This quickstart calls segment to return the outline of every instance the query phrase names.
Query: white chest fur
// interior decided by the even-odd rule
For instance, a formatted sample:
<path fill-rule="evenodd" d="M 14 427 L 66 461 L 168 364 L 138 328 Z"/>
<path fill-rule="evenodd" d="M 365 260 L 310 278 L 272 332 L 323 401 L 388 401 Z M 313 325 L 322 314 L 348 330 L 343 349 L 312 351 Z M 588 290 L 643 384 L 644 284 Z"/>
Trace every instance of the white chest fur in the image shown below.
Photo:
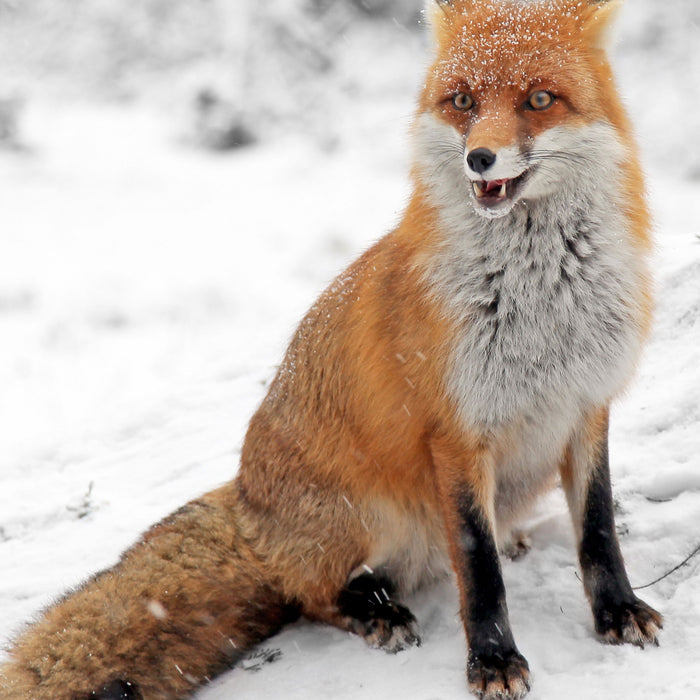
<path fill-rule="evenodd" d="M 574 134 L 562 132 L 555 136 L 580 154 L 573 165 L 564 166 L 556 175 L 558 184 L 553 193 L 520 202 L 502 219 L 484 219 L 472 211 L 460 162 L 431 169 L 429 145 L 418 151 L 418 161 L 447 235 L 427 275 L 434 293 L 456 328 L 446 388 L 465 424 L 489 428 L 546 415 L 557 417 L 563 442 L 581 410 L 608 402 L 629 377 L 640 348 L 639 305 L 645 280 L 645 267 L 633 250 L 615 185 L 624 153 L 610 126 L 598 124 Z"/>
<path fill-rule="evenodd" d="M 499 424 L 530 412 L 567 404 L 602 404 L 618 391 L 628 376 L 638 352 L 639 331 L 630 301 L 638 291 L 629 269 L 629 256 L 614 215 L 592 220 L 590 212 L 572 209 L 563 217 L 553 217 L 544 202 L 532 207 L 521 206 L 504 220 L 489 221 L 473 229 L 468 245 L 452 245 L 440 270 L 436 287 L 460 329 L 455 341 L 447 385 L 465 421 L 471 424 Z"/>
<path fill-rule="evenodd" d="M 571 206 L 565 213 L 553 214 L 545 200 L 534 206 L 519 206 L 506 218 L 475 223 L 464 240 L 447 243 L 443 261 L 433 270 L 433 287 L 454 320 L 456 332 L 445 386 L 465 425 L 498 430 L 509 445 L 502 462 L 496 464 L 497 484 L 496 515 L 503 536 L 550 480 L 571 435 L 587 409 L 605 404 L 625 385 L 637 358 L 641 342 L 637 305 L 629 301 L 639 297 L 641 281 L 620 228 L 622 224 L 616 212 L 595 214 L 590 208 Z"/>

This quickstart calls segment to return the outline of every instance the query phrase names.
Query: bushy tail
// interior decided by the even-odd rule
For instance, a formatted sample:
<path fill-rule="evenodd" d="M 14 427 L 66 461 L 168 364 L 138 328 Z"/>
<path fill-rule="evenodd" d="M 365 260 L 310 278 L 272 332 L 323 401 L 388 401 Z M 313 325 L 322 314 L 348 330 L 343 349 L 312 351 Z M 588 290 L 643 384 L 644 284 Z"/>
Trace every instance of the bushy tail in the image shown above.
<path fill-rule="evenodd" d="M 132 698 L 146 700 L 170 700 L 187 697 L 193 689 L 234 664 L 251 647 L 273 634 L 295 613 L 276 592 L 241 532 L 233 483 L 188 504 L 148 531 L 138 543 L 125 552 L 117 566 L 97 575 L 44 612 L 38 622 L 29 627 L 10 649 L 11 660 L 0 668 L 0 700 L 72 700 Z"/>

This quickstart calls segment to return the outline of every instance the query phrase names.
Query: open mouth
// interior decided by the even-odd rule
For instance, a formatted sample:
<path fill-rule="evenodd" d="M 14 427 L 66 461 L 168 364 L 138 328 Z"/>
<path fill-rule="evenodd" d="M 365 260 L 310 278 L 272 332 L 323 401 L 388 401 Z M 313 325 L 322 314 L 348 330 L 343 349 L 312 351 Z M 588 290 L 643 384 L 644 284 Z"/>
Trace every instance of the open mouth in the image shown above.
<path fill-rule="evenodd" d="M 481 207 L 491 210 L 495 210 L 503 208 L 508 204 L 513 204 L 529 172 L 526 171 L 514 179 L 501 179 L 489 181 L 472 181 L 472 187 L 476 202 Z"/>

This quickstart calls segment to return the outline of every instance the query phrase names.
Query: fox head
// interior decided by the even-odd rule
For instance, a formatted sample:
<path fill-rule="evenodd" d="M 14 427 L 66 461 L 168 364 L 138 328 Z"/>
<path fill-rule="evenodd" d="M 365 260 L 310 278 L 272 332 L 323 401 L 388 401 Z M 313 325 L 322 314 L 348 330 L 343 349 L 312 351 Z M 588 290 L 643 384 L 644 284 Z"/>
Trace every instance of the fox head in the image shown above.
<path fill-rule="evenodd" d="M 505 216 L 518 202 L 538 200 L 595 171 L 598 184 L 607 171 L 603 160 L 620 161 L 629 138 L 627 119 L 617 97 L 605 51 L 611 19 L 620 6 L 619 1 L 567 0 L 427 0 L 426 15 L 431 25 L 435 52 L 420 99 L 416 126 L 418 147 L 417 168 L 423 183 L 455 173 L 455 163 L 458 159 L 465 193 L 477 213 L 487 217 Z"/>

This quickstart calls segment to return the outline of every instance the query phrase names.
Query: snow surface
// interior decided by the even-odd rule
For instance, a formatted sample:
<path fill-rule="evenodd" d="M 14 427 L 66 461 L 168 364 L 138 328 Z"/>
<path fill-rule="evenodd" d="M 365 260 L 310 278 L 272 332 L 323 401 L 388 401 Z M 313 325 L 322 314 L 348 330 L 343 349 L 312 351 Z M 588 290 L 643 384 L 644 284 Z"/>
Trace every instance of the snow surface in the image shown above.
<path fill-rule="evenodd" d="M 342 137 L 330 143 L 288 133 L 274 141 L 228 155 L 208 155 L 183 147 L 172 138 L 170 116 L 143 104 L 125 106 L 33 100 L 24 127 L 25 151 L 0 152 L 0 642 L 11 637 L 37 610 L 96 570 L 108 566 L 149 525 L 188 500 L 229 479 L 235 471 L 244 430 L 298 320 L 323 287 L 367 245 L 392 227 L 407 199 L 407 138 L 414 88 L 425 58 L 394 53 L 386 58 L 392 81 L 379 68 L 369 40 L 355 40 L 353 50 L 369 85 L 337 114 Z M 657 223 L 658 318 L 635 383 L 613 411 L 611 461 L 621 542 L 633 586 L 645 585 L 681 562 L 700 541 L 700 181 L 675 177 L 653 135 L 670 127 L 658 104 L 646 111 L 638 64 L 623 60 L 622 88 L 630 97 L 649 163 L 651 200 Z M 577 570 L 572 531 L 561 491 L 555 491 L 542 502 L 527 525 L 534 547 L 520 562 L 502 561 L 514 635 L 534 674 L 532 700 L 632 698 L 700 698 L 700 556 L 642 593 L 666 618 L 659 648 L 606 647 L 597 642 Z M 331 628 L 297 622 L 263 646 L 282 650 L 282 657 L 254 672 L 239 667 L 197 694 L 197 698 L 400 698 L 427 700 L 466 698 L 464 641 L 454 584 L 450 579 L 407 600 L 422 627 L 423 646 L 392 656 L 365 647 L 364 642 Z M 698 154 L 698 131 L 686 130 L 688 150 Z"/>

